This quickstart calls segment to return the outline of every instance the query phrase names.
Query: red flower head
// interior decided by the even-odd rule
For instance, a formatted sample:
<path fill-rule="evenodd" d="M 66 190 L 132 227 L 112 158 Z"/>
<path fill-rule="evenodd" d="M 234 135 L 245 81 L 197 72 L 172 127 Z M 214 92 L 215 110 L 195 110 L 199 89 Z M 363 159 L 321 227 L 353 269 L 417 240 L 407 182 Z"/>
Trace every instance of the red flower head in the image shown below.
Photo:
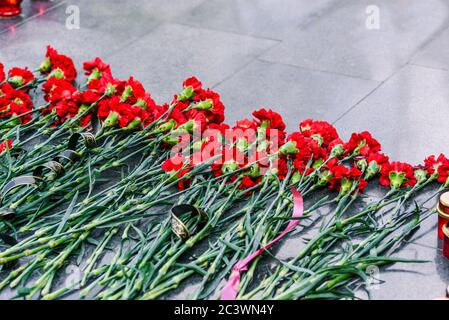
<path fill-rule="evenodd" d="M 117 96 L 113 96 L 112 98 L 103 100 L 99 102 L 97 114 L 99 119 L 104 122 L 105 127 L 117 126 L 121 128 L 125 128 L 134 129 L 140 127 L 142 120 L 140 117 L 140 107 L 134 107 L 129 104 L 121 102 Z"/>
<path fill-rule="evenodd" d="M 329 184 L 328 188 L 332 190 L 336 190 L 340 192 L 340 195 L 344 195 L 349 193 L 353 188 L 355 183 L 357 183 L 357 188 L 361 193 L 368 185 L 367 181 L 362 178 L 362 172 L 356 167 L 351 167 L 350 169 L 338 163 L 335 159 L 331 159 L 327 165 L 328 169 L 322 179 L 324 179 L 322 185 L 328 179 Z"/>
<path fill-rule="evenodd" d="M 327 147 L 327 151 L 329 152 L 329 156 L 333 158 L 338 158 L 342 157 L 345 153 L 345 143 L 339 138 L 332 140 Z"/>
<path fill-rule="evenodd" d="M 45 93 L 44 99 L 49 102 L 55 103 L 60 100 L 66 99 L 72 99 L 77 90 L 72 84 L 62 79 L 52 78 L 46 81 L 42 87 L 42 89 Z"/>
<path fill-rule="evenodd" d="M 219 94 L 209 89 L 205 89 L 195 95 L 194 100 L 195 102 L 189 106 L 194 109 L 190 111 L 196 111 L 204 113 L 206 117 L 208 123 L 214 123 L 219 124 L 224 121 L 224 105 L 222 102 Z"/>
<path fill-rule="evenodd" d="M 74 81 L 77 75 L 76 69 L 72 59 L 65 55 L 59 54 L 55 49 L 48 45 L 46 54 L 45 59 L 40 66 L 38 70 L 42 73 L 49 74 L 49 78 L 54 77 L 59 79 L 63 79 L 69 82 Z"/>
<path fill-rule="evenodd" d="M 304 136 L 312 138 L 317 140 L 318 144 L 327 149 L 331 142 L 339 138 L 337 131 L 332 125 L 325 121 L 315 121 L 311 119 L 307 119 L 300 123 L 299 127 L 301 132 Z"/>
<path fill-rule="evenodd" d="M 183 88 L 185 89 L 191 87 L 193 92 L 198 93 L 202 90 L 202 84 L 195 76 L 188 78 L 183 82 Z"/>
<path fill-rule="evenodd" d="M 32 72 L 27 69 L 29 68 L 18 68 L 16 67 L 11 69 L 8 73 L 8 81 L 13 87 L 17 88 L 25 85 L 35 80 L 35 78 Z"/>
<path fill-rule="evenodd" d="M 11 117 L 15 117 L 28 112 L 32 110 L 33 104 L 29 95 L 25 91 L 15 90 L 10 84 L 6 83 L 0 87 L 0 118 Z M 24 124 L 31 120 L 31 113 L 21 117 L 16 121 Z"/>
<path fill-rule="evenodd" d="M 261 180 L 261 178 L 252 178 L 248 176 L 244 176 L 239 186 L 240 189 L 244 190 L 252 188 L 256 186 Z"/>
<path fill-rule="evenodd" d="M 149 94 L 145 90 L 143 86 L 140 82 L 136 80 L 131 76 L 127 81 L 121 83 L 117 89 L 119 95 L 121 95 L 121 101 L 128 103 L 133 105 L 139 102 L 139 106 L 146 107 L 145 101 L 149 98 Z"/>
<path fill-rule="evenodd" d="M 369 154 L 366 158 L 360 159 L 356 161 L 357 167 L 361 169 L 365 174 L 364 178 L 367 180 L 373 179 L 376 175 L 380 173 L 382 169 L 385 165 L 389 165 L 389 157 L 379 152 Z"/>
<path fill-rule="evenodd" d="M 442 154 L 440 154 L 437 159 L 433 154 L 424 160 L 426 170 L 428 175 L 433 177 L 436 178 L 438 177 L 439 169 L 440 166 L 444 165 L 449 163 L 449 159 L 447 158 Z"/>
<path fill-rule="evenodd" d="M 316 140 L 305 136 L 301 133 L 297 132 L 293 132 L 287 139 L 287 142 L 280 147 L 280 152 L 285 155 L 287 154 L 294 155 L 295 158 L 306 163 L 311 159 L 315 160 L 327 158 L 327 154 L 325 150 L 319 146 Z"/>
<path fill-rule="evenodd" d="M 267 140 L 272 141 L 276 141 L 278 146 L 284 143 L 286 133 L 285 132 L 286 127 L 281 115 L 271 110 L 259 109 L 261 110 L 256 111 L 251 114 L 257 119 L 256 122 L 259 129 L 265 129 L 266 136 Z"/>
<path fill-rule="evenodd" d="M 1 62 L 0 65 L 0 83 L 1 83 L 5 81 L 5 77 L 4 66 Z"/>
<path fill-rule="evenodd" d="M 103 73 L 102 77 L 99 79 L 93 79 L 89 81 L 88 86 L 89 89 L 94 91 L 101 95 L 105 95 L 109 97 L 117 93 L 117 88 L 121 86 L 123 82 L 121 80 L 114 78 L 111 74 L 107 73 Z"/>
<path fill-rule="evenodd" d="M 359 155 L 366 156 L 371 153 L 375 153 L 381 150 L 381 146 L 377 140 L 373 138 L 369 132 L 365 131 L 360 133 L 353 133 L 349 141 L 345 146 L 346 154 L 351 154 L 356 156 Z"/>
<path fill-rule="evenodd" d="M 261 110 L 254 111 L 252 114 L 257 120 L 258 127 L 260 127 L 280 130 L 283 131 L 285 130 L 286 126 L 280 114 L 275 112 L 270 109 L 269 110 L 263 109 L 259 109 Z"/>
<path fill-rule="evenodd" d="M 181 179 L 178 182 L 178 186 L 181 191 L 186 187 L 187 187 L 190 182 L 187 175 L 191 170 L 185 164 L 186 158 L 181 154 L 176 154 L 170 158 L 165 161 L 164 162 L 161 167 L 170 177 L 171 182 L 177 179 Z"/>
<path fill-rule="evenodd" d="M 0 143 L 0 154 L 2 154 L 5 150 L 13 148 L 12 147 L 12 140 L 7 140 L 5 141 Z"/>
<path fill-rule="evenodd" d="M 438 182 L 445 185 L 445 186 L 449 186 L 449 162 L 445 162 L 447 163 L 444 163 L 438 167 Z"/>
<path fill-rule="evenodd" d="M 88 83 L 93 80 L 97 80 L 101 78 L 106 73 L 112 76 L 111 70 L 109 65 L 105 63 L 98 57 L 97 56 L 94 60 L 85 62 L 83 64 L 83 68 L 85 72 L 85 74 L 89 76 L 88 79 Z"/>
<path fill-rule="evenodd" d="M 382 166 L 380 179 L 379 181 L 381 185 L 385 186 L 389 186 L 394 189 L 398 189 L 402 187 L 407 187 L 416 185 L 416 179 L 414 175 L 414 170 L 412 166 L 407 163 L 397 162 L 393 162 L 390 164 L 386 164 Z"/>

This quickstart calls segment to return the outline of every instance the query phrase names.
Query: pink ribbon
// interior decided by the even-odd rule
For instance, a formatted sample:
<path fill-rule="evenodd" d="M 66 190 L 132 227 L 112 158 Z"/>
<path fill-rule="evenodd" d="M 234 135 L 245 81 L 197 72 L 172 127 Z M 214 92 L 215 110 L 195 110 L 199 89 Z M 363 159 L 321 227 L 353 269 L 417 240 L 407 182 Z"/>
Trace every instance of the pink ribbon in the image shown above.
<path fill-rule="evenodd" d="M 247 271 L 249 263 L 258 256 L 268 249 L 289 232 L 298 225 L 300 219 L 291 219 L 288 225 L 284 231 L 278 236 L 273 240 L 266 245 L 245 258 L 235 264 L 232 270 L 232 273 L 222 292 L 221 296 L 221 300 L 235 300 L 237 296 L 238 289 L 240 284 L 241 277 L 241 273 Z M 301 193 L 294 188 L 290 187 L 293 195 L 294 207 L 293 211 L 292 218 L 300 218 L 303 214 L 303 199 Z"/>

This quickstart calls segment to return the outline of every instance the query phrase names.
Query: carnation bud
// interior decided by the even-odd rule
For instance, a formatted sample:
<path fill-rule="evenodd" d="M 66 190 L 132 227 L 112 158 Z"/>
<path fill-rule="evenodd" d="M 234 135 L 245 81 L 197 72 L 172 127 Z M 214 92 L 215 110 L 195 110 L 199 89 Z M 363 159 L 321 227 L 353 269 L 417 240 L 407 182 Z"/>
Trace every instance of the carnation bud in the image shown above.
<path fill-rule="evenodd" d="M 293 184 L 293 185 L 297 183 L 301 180 L 302 176 L 298 171 L 295 171 L 292 176 L 291 180 L 291 184 Z"/>
<path fill-rule="evenodd" d="M 186 122 L 178 127 L 177 129 L 181 131 L 185 131 L 189 133 L 193 133 L 195 126 L 195 122 L 194 120 L 190 120 Z"/>
<path fill-rule="evenodd" d="M 105 91 L 105 95 L 108 97 L 110 97 L 114 95 L 116 91 L 116 89 L 114 85 L 110 83 L 108 83 Z"/>
<path fill-rule="evenodd" d="M 331 179 L 333 175 L 332 174 L 329 170 L 325 170 L 327 171 L 322 172 L 319 177 L 318 181 L 318 185 L 323 186 L 327 185 L 327 182 L 328 184 L 330 177 Z"/>
<path fill-rule="evenodd" d="M 24 81 L 25 80 L 21 77 L 19 76 L 16 76 L 12 77 L 7 80 L 9 84 L 10 84 L 15 88 L 17 88 L 23 85 Z"/>
<path fill-rule="evenodd" d="M 128 130 L 135 130 L 140 128 L 141 127 L 141 123 L 142 123 L 140 118 L 134 118 L 128 125 L 126 128 Z"/>
<path fill-rule="evenodd" d="M 39 72 L 44 73 L 50 71 L 51 65 L 49 58 L 46 58 L 41 64 L 38 68 L 38 70 Z"/>
<path fill-rule="evenodd" d="M 243 152 L 247 150 L 248 146 L 248 141 L 246 139 L 242 138 L 238 140 L 237 140 L 236 144 L 236 148 L 240 151 Z"/>
<path fill-rule="evenodd" d="M 267 150 L 267 149 L 270 145 L 269 141 L 265 140 L 261 141 L 260 141 L 257 146 L 257 151 L 260 152 Z"/>
<path fill-rule="evenodd" d="M 279 150 L 281 154 L 286 155 L 291 154 L 295 154 L 299 152 L 300 151 L 296 148 L 296 144 L 294 141 L 290 140 L 291 141 L 287 141 L 284 145 L 281 146 Z"/>
<path fill-rule="evenodd" d="M 357 168 L 363 172 L 365 171 L 368 165 L 368 164 L 365 158 L 363 158 L 358 160 L 357 159 L 356 164 Z"/>
<path fill-rule="evenodd" d="M 340 190 L 340 195 L 344 195 L 348 194 L 351 190 L 353 185 L 353 181 L 344 177 L 343 177 L 341 181 Z"/>
<path fill-rule="evenodd" d="M 389 173 L 390 185 L 393 189 L 399 189 L 406 180 L 404 172 L 399 172 L 393 171 Z"/>
<path fill-rule="evenodd" d="M 203 110 L 211 110 L 213 108 L 213 104 L 211 99 L 207 99 L 203 101 L 201 101 L 193 106 L 194 109 Z"/>
<path fill-rule="evenodd" d="M 189 86 L 185 88 L 184 89 L 181 93 L 177 95 L 177 99 L 180 101 L 184 101 L 188 100 L 192 98 L 194 94 L 194 91 L 192 86 Z"/>
<path fill-rule="evenodd" d="M 368 180 L 372 178 L 377 175 L 380 171 L 380 167 L 377 163 L 377 162 L 373 160 L 368 165 L 365 176 L 365 180 Z"/>
<path fill-rule="evenodd" d="M 116 126 L 119 120 L 119 114 L 115 112 L 110 112 L 108 116 L 105 120 L 104 123 L 104 127 L 111 127 Z"/>
<path fill-rule="evenodd" d="M 445 187 L 449 187 L 449 175 L 448 178 L 447 178 L 445 183 Z"/>
<path fill-rule="evenodd" d="M 311 138 L 315 140 L 315 142 L 316 140 L 319 146 L 321 146 L 322 145 L 324 141 L 322 137 L 320 136 L 322 135 L 316 134 L 312 135 Z"/>
<path fill-rule="evenodd" d="M 260 176 L 260 169 L 258 165 L 256 164 L 252 164 L 254 165 L 251 165 L 250 169 L 247 173 L 246 175 L 252 178 L 256 178 Z"/>
<path fill-rule="evenodd" d="M 176 125 L 176 121 L 172 119 L 169 120 L 169 121 L 163 124 L 159 125 L 157 129 L 156 130 L 157 133 L 162 133 L 167 132 L 173 129 Z"/>
<path fill-rule="evenodd" d="M 270 122 L 269 120 L 265 120 L 261 122 L 259 126 L 260 128 L 265 129 L 269 128 L 270 126 Z"/>
<path fill-rule="evenodd" d="M 337 144 L 339 145 L 335 145 L 332 149 L 330 155 L 331 158 L 337 158 L 343 155 L 345 151 L 345 150 L 342 144 Z"/>
<path fill-rule="evenodd" d="M 148 103 L 144 100 L 140 98 L 139 98 L 135 104 L 135 106 L 137 106 L 141 108 L 146 110 L 147 104 Z"/>
<path fill-rule="evenodd" d="M 312 165 L 313 170 L 314 169 L 319 169 L 317 168 L 321 167 L 324 162 L 323 159 L 319 158 L 321 159 L 317 159 Z"/>
<path fill-rule="evenodd" d="M 417 169 L 414 171 L 414 175 L 416 179 L 418 184 L 425 182 L 427 179 L 427 171 L 423 169 Z"/>
<path fill-rule="evenodd" d="M 48 75 L 48 79 L 53 77 L 57 79 L 64 79 L 64 74 L 62 70 L 58 68 L 53 70 L 52 70 L 50 74 Z"/>
<path fill-rule="evenodd" d="M 89 83 L 93 80 L 97 80 L 101 78 L 102 74 L 97 68 L 95 68 L 91 71 L 93 72 L 88 76 L 87 83 Z"/>
<path fill-rule="evenodd" d="M 131 86 L 126 86 L 123 92 L 121 97 L 121 101 L 124 102 L 129 98 L 132 97 L 133 93 L 132 88 Z"/>
<path fill-rule="evenodd" d="M 174 146 L 178 144 L 179 142 L 179 138 L 174 136 L 168 136 L 163 139 L 164 143 L 168 144 L 172 146 Z"/>
<path fill-rule="evenodd" d="M 238 165 L 235 161 L 231 161 L 224 163 L 222 166 L 222 172 L 225 173 L 229 173 L 233 172 L 238 169 L 239 166 Z"/>

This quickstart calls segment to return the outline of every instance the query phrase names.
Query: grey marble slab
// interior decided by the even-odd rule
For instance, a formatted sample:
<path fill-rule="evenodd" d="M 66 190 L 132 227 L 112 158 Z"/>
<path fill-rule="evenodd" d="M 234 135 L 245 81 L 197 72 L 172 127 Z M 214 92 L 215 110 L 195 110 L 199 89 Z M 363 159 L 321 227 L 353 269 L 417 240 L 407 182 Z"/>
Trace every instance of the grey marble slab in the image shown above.
<path fill-rule="evenodd" d="M 263 56 L 265 60 L 295 65 L 317 70 L 321 70 L 354 76 L 366 79 L 384 80 L 409 61 L 415 52 L 430 41 L 441 30 L 448 26 L 449 3 L 439 0 L 421 1 L 417 0 L 411 1 L 374 1 L 365 0 L 361 1 L 347 1 L 333 11 L 303 28 L 299 28 L 291 32 L 291 36 L 281 44 Z M 373 26 L 371 18 L 378 12 L 379 29 L 369 29 Z M 371 11 L 372 5 L 376 6 L 376 11 Z"/>

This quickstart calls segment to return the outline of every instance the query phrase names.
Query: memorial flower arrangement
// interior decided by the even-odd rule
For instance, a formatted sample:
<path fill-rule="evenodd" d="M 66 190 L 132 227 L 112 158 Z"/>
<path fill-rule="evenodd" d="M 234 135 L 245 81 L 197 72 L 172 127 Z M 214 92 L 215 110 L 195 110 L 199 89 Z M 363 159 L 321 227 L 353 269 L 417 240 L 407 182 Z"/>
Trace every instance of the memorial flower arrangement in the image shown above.
<path fill-rule="evenodd" d="M 391 160 L 382 151 L 381 143 L 368 132 L 353 133 L 348 141 L 342 141 L 336 128 L 327 122 L 308 119 L 299 122 L 296 132 L 288 133 L 282 116 L 271 109 L 261 108 L 252 113 L 253 119 L 243 119 L 233 124 L 225 123 L 225 107 L 218 92 L 206 88 L 197 77 L 186 78 L 170 102 L 159 104 L 135 77 L 124 80 L 114 77 L 110 66 L 99 58 L 83 63 L 85 79 L 79 84 L 73 60 L 49 46 L 40 66 L 33 72 L 26 68 L 14 67 L 7 71 L 0 65 L 0 290 L 13 289 L 18 297 L 30 299 L 57 299 L 74 292 L 88 299 L 154 299 L 163 297 L 193 278 L 199 283 L 191 298 L 252 299 L 313 299 L 354 297 L 353 285 L 366 279 L 366 268 L 399 262 L 423 262 L 397 258 L 395 254 L 404 238 L 409 237 L 425 218 L 434 213 L 426 204 L 449 185 L 449 161 L 444 155 L 430 156 L 417 166 Z M 297 232 L 298 250 L 295 257 L 285 261 L 277 258 L 270 248 L 278 246 L 285 236 Z M 379 200 L 369 202 L 366 190 L 378 183 L 386 192 Z M 67 265 L 79 268 L 81 277 L 61 285 Z M 268 256 L 276 262 L 264 273 L 260 265 Z M 433 187 L 434 193 L 422 200 L 422 191 Z M 309 231 L 316 223 L 321 226 L 311 237 Z"/>

